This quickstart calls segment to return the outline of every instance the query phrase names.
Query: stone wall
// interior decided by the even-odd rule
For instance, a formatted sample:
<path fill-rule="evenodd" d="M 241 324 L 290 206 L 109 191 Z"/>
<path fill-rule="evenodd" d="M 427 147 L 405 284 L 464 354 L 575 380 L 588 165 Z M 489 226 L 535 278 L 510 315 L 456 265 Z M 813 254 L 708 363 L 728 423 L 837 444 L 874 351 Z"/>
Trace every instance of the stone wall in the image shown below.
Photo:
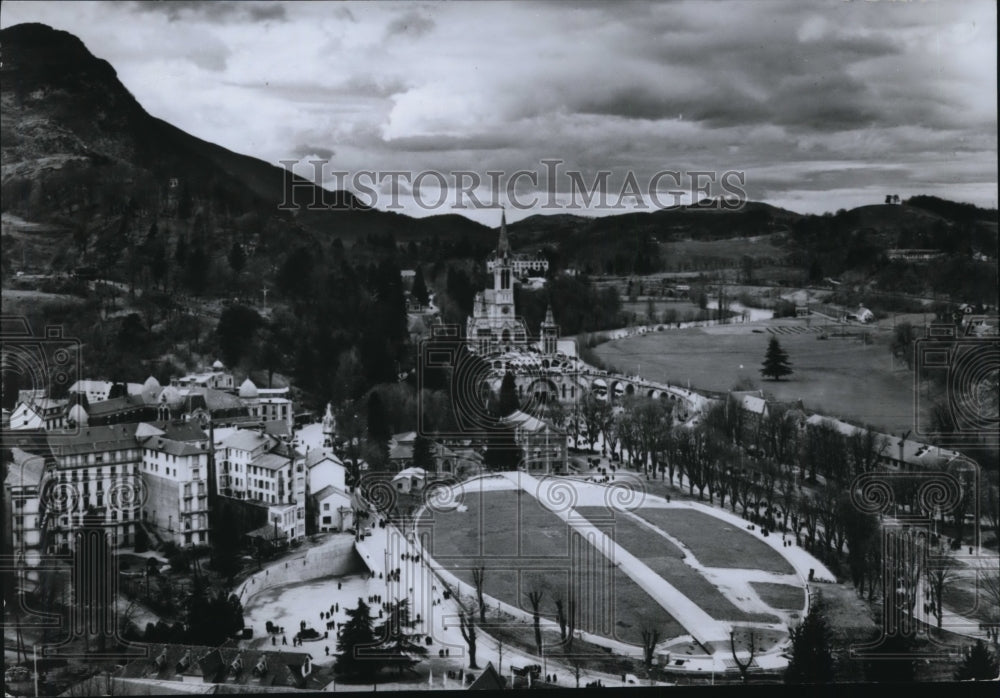
<path fill-rule="evenodd" d="M 271 564 L 253 575 L 241 584 L 237 593 L 243 606 L 247 606 L 255 595 L 264 590 L 325 577 L 338 577 L 362 571 L 364 566 L 354 548 L 354 536 L 350 534 L 333 534 L 328 541 L 304 552 Z"/>

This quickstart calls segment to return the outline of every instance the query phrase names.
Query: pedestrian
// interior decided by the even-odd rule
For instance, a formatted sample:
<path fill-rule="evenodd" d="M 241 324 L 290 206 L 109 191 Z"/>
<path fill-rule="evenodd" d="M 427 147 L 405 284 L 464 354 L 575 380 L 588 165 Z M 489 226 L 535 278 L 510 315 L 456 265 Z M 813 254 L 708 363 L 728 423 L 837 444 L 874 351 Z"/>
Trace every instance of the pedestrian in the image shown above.
<path fill-rule="evenodd" d="M 282 641 L 283 646 L 286 645 L 287 645 L 287 638 L 283 634 Z"/>
<path fill-rule="evenodd" d="M 329 646 L 326 646 L 325 649 L 326 656 L 329 656 L 330 653 Z"/>
<path fill-rule="evenodd" d="M 272 636 L 272 646 L 275 646 L 276 644 L 276 638 L 273 634 Z"/>

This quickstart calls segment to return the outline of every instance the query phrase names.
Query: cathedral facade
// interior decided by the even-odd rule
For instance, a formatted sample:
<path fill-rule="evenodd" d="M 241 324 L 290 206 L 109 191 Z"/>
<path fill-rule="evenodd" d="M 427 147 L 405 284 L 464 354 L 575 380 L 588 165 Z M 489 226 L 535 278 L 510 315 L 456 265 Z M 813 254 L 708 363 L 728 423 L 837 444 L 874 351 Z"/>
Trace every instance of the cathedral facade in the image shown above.
<path fill-rule="evenodd" d="M 516 314 L 514 298 L 514 282 L 533 273 L 537 275 L 544 274 L 548 268 L 548 261 L 540 255 L 534 256 L 515 254 L 511 251 L 506 228 L 505 214 L 503 212 L 497 248 L 490 255 L 486 262 L 487 269 L 493 276 L 493 287 L 477 293 L 474 300 L 473 313 L 468 319 L 466 334 L 470 350 L 481 355 L 492 353 L 504 353 L 514 350 L 528 349 L 530 336 L 524 319 Z M 546 333 L 557 332 L 550 308 L 541 330 L 544 347 Z M 554 337 L 548 344 L 554 347 Z"/>

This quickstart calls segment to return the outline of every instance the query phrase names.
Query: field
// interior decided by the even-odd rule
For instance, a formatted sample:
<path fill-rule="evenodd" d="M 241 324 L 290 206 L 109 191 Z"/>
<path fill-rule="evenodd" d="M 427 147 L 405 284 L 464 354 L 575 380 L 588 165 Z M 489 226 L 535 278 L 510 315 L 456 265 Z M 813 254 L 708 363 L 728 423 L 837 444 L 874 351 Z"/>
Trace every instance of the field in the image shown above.
<path fill-rule="evenodd" d="M 792 566 L 773 548 L 716 517 L 693 510 L 676 508 L 666 509 L 648 507 L 636 510 L 638 515 L 679 540 L 690 549 L 695 558 L 706 567 L 733 568 L 752 568 L 782 574 L 795 574 Z"/>
<path fill-rule="evenodd" d="M 528 612 L 532 609 L 526 594 L 533 589 L 542 591 L 541 616 L 555 619 L 555 599 L 569 599 L 570 584 L 575 585 L 578 599 L 578 629 L 611 637 L 630 644 L 641 644 L 641 629 L 647 626 L 659 628 L 663 638 L 684 635 L 684 628 L 618 568 L 612 568 L 604 557 L 578 539 L 572 542 L 567 524 L 542 506 L 532 496 L 512 491 L 491 491 L 464 497 L 465 511 L 434 511 L 430 551 L 435 560 L 469 585 L 473 584 L 472 567 L 484 566 L 484 593 Z M 571 545 L 580 547 L 581 556 L 570 556 Z"/>
<path fill-rule="evenodd" d="M 766 582 L 750 582 L 751 586 L 755 589 L 763 601 L 774 608 L 785 610 L 801 610 L 805 605 L 805 590 L 796 586 Z"/>
<path fill-rule="evenodd" d="M 713 391 L 728 391 L 741 381 L 749 381 L 779 400 L 802 400 L 806 410 L 859 421 L 895 433 L 913 428 L 913 374 L 897 365 L 894 370 L 887 344 L 889 331 L 870 328 L 875 342 L 866 345 L 854 338 L 817 339 L 817 319 L 807 328 L 805 320 L 785 320 L 707 328 L 694 328 L 642 335 L 605 343 L 594 348 L 601 360 L 623 371 L 639 371 L 645 378 Z M 762 379 L 759 370 L 770 336 L 777 336 L 788 355 L 794 374 L 778 382 Z"/>
<path fill-rule="evenodd" d="M 738 608 L 696 570 L 684 563 L 684 553 L 668 540 L 652 532 L 625 516 L 617 516 L 614 522 L 614 534 L 616 541 L 630 553 L 639 559 L 688 598 L 717 620 L 742 621 L 777 622 L 778 618 L 765 614 L 747 613 Z M 591 520 L 607 517 L 607 509 L 600 507 L 576 507 L 578 513 Z M 664 512 L 671 516 L 677 513 L 689 513 L 676 509 L 658 509 L 653 511 Z M 724 547 L 728 550 L 728 539 Z M 716 542 L 726 539 L 716 538 Z"/>

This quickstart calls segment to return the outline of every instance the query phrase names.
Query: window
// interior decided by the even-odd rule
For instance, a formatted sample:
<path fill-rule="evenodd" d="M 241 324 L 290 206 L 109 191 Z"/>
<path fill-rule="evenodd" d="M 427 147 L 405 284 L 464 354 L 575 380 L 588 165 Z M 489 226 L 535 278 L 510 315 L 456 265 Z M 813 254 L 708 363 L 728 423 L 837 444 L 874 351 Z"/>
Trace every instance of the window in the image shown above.
<path fill-rule="evenodd" d="M 323 511 L 329 511 L 330 509 L 330 505 L 328 502 L 323 504 Z"/>

